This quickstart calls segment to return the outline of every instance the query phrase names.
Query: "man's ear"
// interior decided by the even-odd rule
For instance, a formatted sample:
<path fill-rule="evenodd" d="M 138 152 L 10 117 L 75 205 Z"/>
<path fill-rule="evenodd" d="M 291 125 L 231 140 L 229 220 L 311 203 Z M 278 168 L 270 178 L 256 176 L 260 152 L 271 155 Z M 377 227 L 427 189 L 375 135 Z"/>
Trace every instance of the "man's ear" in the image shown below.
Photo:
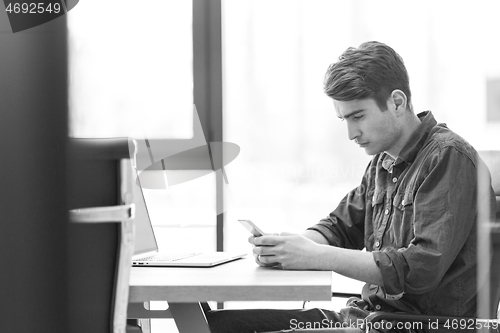
<path fill-rule="evenodd" d="M 394 103 L 394 108 L 397 113 L 402 114 L 406 111 L 407 103 L 407 98 L 406 94 L 402 91 L 398 89 L 395 90 L 391 92 L 391 102 Z"/>

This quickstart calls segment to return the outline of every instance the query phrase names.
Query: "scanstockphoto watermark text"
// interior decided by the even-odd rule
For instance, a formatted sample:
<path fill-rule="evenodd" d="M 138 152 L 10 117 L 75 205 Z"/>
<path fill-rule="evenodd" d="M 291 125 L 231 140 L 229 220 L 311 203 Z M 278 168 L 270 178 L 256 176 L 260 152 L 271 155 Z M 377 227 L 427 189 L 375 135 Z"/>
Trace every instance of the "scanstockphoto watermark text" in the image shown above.
<path fill-rule="evenodd" d="M 447 329 L 475 330 L 488 329 L 497 330 L 500 326 L 500 320 L 488 320 L 466 319 L 448 319 L 440 323 L 436 320 L 430 319 L 426 322 L 392 322 L 388 321 L 372 322 L 367 322 L 363 319 L 352 320 L 348 322 L 337 322 L 326 318 L 319 322 L 306 322 L 295 319 L 290 320 L 290 329 L 322 329 L 345 328 L 357 328 L 366 331 L 375 330 L 379 331 L 396 329 L 397 330 L 411 330 L 436 329 L 440 327 Z"/>
<path fill-rule="evenodd" d="M 335 329 L 356 328 L 362 330 L 379 330 L 402 329 L 423 329 L 424 324 L 420 322 L 408 323 L 401 322 L 395 323 L 383 321 L 379 322 L 367 322 L 363 319 L 358 319 L 354 321 L 344 322 L 338 322 L 324 318 L 322 321 L 318 322 L 299 321 L 296 319 L 290 320 L 290 329 Z"/>

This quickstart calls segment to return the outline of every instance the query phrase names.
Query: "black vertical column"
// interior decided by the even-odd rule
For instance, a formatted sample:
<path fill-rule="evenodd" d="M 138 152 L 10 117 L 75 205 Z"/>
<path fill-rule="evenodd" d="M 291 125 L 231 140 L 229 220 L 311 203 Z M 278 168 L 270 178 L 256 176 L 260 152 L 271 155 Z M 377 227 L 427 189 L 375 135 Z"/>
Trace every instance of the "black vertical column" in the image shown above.
<path fill-rule="evenodd" d="M 221 23 L 221 0 L 193 0 L 193 86 L 194 102 L 199 113 L 200 119 L 206 138 L 207 143 L 214 142 L 223 142 L 222 95 L 223 97 L 222 70 L 222 46 Z M 222 207 L 223 203 L 223 176 L 221 172 L 216 172 L 216 179 L 217 221 L 216 234 L 218 251 L 222 251 L 224 242 L 223 234 L 224 216 Z M 223 166 L 222 154 L 218 154 L 211 152 L 212 161 L 212 166 Z"/>
<path fill-rule="evenodd" d="M 48 23 L 16 33 L 12 32 L 6 12 L 1 3 L 0 20 L 0 327 L 0 332 L 68 332 L 66 309 L 66 247 L 67 215 L 65 185 L 65 155 L 67 131 L 67 46 L 66 17 L 62 16 Z"/>

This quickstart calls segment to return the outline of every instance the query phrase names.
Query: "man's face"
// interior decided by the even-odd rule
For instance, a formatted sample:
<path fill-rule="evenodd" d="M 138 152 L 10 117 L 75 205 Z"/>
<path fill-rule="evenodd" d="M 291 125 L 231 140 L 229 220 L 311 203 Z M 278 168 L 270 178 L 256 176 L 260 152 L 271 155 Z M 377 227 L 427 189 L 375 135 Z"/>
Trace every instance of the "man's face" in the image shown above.
<path fill-rule="evenodd" d="M 399 152 L 400 140 L 402 136 L 402 127 L 394 111 L 394 105 L 388 103 L 387 110 L 383 111 L 379 108 L 375 100 L 371 98 L 348 101 L 342 101 L 334 100 L 334 104 L 338 117 L 347 123 L 348 133 L 349 140 L 354 140 L 360 147 L 364 148 L 367 155 L 374 155 L 384 151 L 388 153 L 392 156 L 397 156 Z"/>

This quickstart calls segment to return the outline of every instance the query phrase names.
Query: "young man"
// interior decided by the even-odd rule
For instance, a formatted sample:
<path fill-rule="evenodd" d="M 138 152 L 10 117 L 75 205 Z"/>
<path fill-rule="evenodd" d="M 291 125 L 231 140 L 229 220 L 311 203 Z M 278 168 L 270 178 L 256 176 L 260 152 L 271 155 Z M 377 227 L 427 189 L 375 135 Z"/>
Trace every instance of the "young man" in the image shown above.
<path fill-rule="evenodd" d="M 338 206 L 329 216 L 299 235 L 283 234 L 274 236 L 250 237 L 256 261 L 261 266 L 279 266 L 284 269 L 300 269 L 331 270 L 351 278 L 366 282 L 361 299 L 351 299 L 346 309 L 336 312 L 317 309 L 305 310 L 253 310 L 213 311 L 206 314 L 212 332 L 258 332 L 291 329 L 294 323 L 342 323 L 356 330 L 349 322 L 365 317 L 371 310 L 400 311 L 437 315 L 474 316 L 476 312 L 476 264 L 477 166 L 480 161 L 476 151 L 466 141 L 442 124 L 437 123 L 431 112 L 413 113 L 408 74 L 401 58 L 392 48 L 380 42 L 365 42 L 357 48 L 348 48 L 337 61 L 328 68 L 325 79 L 325 93 L 332 98 L 336 113 L 347 124 L 349 140 L 353 140 L 373 158 L 367 168 L 360 185 L 345 196 Z M 494 197 L 491 191 L 485 195 L 494 208 Z"/>

